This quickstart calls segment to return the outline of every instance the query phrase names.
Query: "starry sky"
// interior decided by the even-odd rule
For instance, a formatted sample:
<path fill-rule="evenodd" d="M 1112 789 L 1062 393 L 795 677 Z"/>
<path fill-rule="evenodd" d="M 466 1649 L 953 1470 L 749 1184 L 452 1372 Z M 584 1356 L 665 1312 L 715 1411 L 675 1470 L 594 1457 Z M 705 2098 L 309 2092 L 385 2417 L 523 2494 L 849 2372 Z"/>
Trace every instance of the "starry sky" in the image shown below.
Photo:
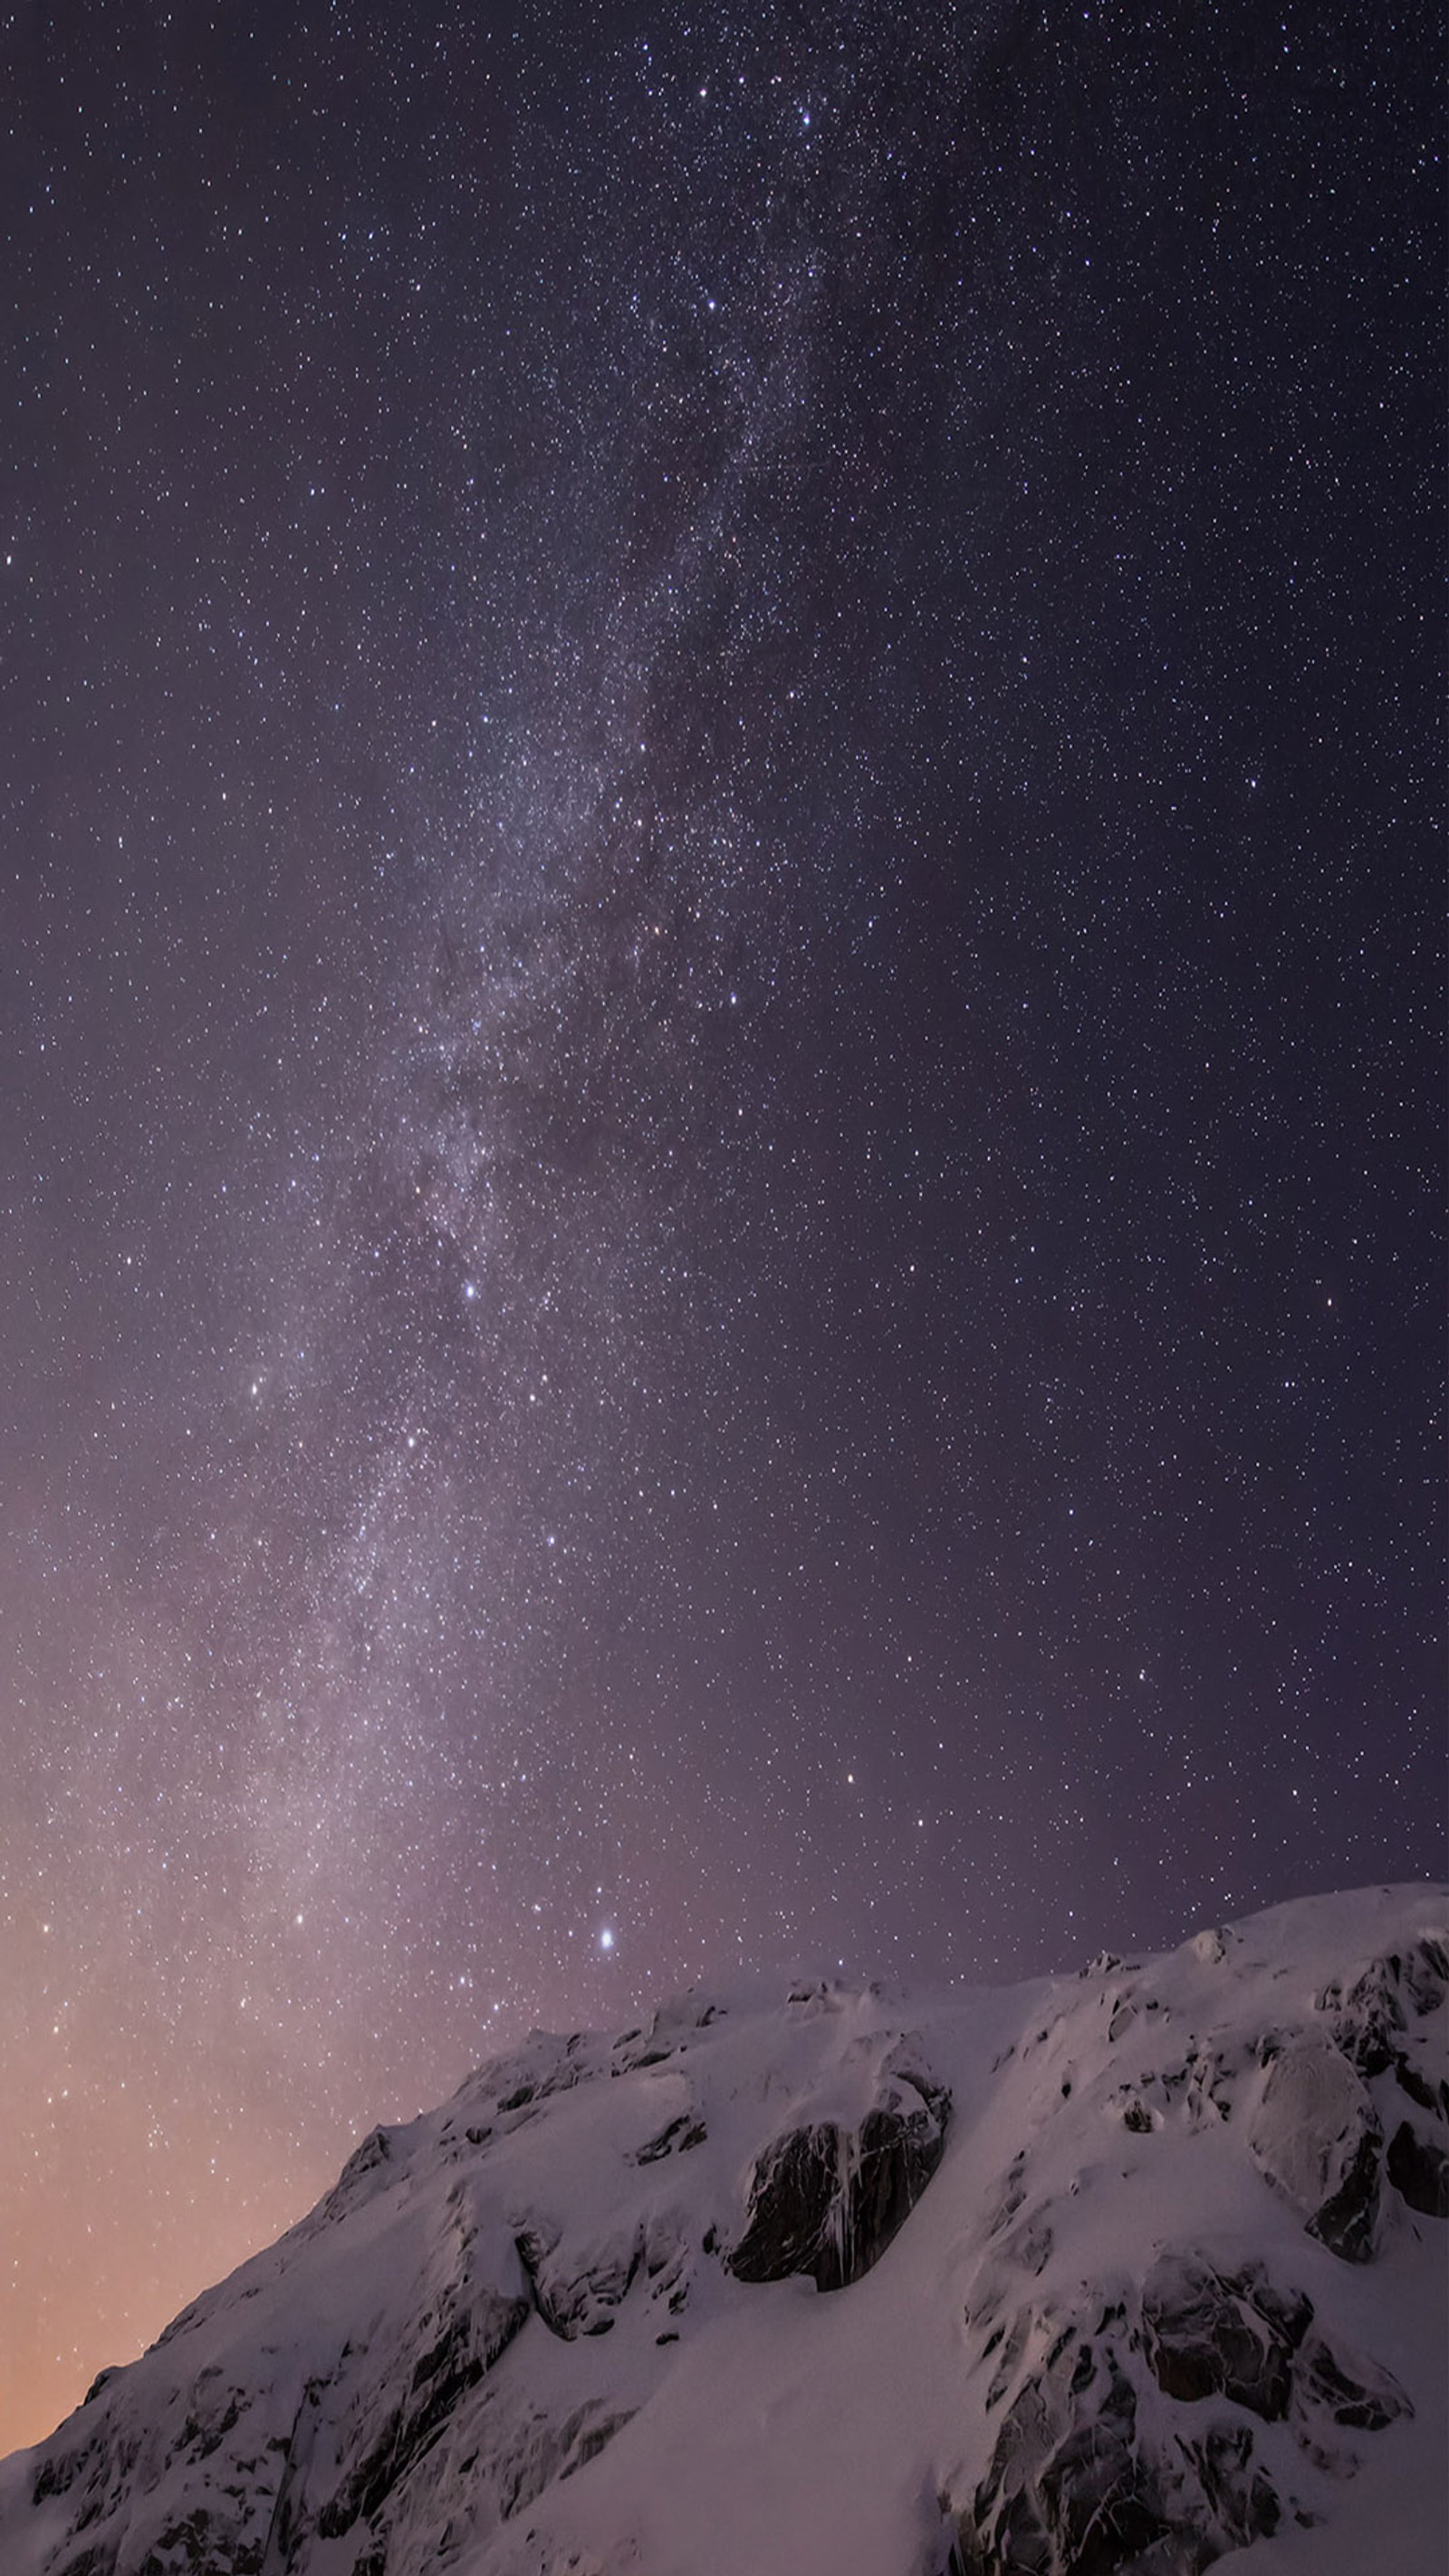
<path fill-rule="evenodd" d="M 410 2114 L 530 2025 L 619 2024 L 639 1999 L 724 1968 L 810 1961 L 919 1981 L 1021 1977 L 1313 1889 L 1442 1869 L 1441 1494 L 1442 61 L 1432 9 L 842 0 L 759 6 L 112 0 L 0 19 L 0 650 L 0 2447 L 37 2436 L 197 2289 L 300 2213 L 373 2119 Z"/>

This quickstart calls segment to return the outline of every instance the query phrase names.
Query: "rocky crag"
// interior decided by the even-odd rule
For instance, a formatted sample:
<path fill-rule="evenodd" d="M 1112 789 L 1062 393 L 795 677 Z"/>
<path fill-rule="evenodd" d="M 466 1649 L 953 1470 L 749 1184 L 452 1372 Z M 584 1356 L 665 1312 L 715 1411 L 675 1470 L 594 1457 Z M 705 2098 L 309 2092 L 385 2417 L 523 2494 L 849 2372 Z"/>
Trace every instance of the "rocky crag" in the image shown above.
<path fill-rule="evenodd" d="M 52 2439 L 0 2466 L 0 2567 L 12 2576 L 832 2576 L 1192 2576 L 1219 2561 L 1313 2576 L 1428 2576 L 1444 2562 L 1444 2260 L 1449 2199 L 1449 1908 L 1436 1892 L 1401 1888 L 1307 1901 L 1210 1933 L 1149 1962 L 1100 1957 L 1076 1977 L 915 2001 L 817 1983 L 685 1995 L 618 2037 L 542 2035 L 471 2077 L 441 2111 L 366 2138 L 325 2200 L 288 2235 L 186 2310 L 141 2360 L 103 2376 Z"/>

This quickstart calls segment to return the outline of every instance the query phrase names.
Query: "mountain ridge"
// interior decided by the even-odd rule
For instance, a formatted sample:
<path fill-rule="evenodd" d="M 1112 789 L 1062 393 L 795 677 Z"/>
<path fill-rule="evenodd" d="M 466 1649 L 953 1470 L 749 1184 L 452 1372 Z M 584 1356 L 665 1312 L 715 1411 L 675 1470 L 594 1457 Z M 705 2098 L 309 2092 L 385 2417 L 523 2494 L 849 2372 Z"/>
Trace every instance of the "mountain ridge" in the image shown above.
<path fill-rule="evenodd" d="M 50 2439 L 0 2465 L 0 2561 L 9 2576 L 476 2576 L 885 2576 L 1193 2576 L 1210 2564 L 1347 2576 L 1389 2542 L 1397 2576 L 1442 2563 L 1443 2217 L 1449 2205 L 1449 1890 L 1393 1887 L 1296 1900 L 1143 1961 L 1102 1954 L 1074 1975 L 920 1997 L 804 1979 L 769 1998 L 758 1978 L 687 1990 L 620 2034 L 539 2034 L 472 2073 L 440 2109 L 367 2135 L 321 2202 L 279 2240 L 187 2306 L 139 2361 L 106 2372 Z"/>

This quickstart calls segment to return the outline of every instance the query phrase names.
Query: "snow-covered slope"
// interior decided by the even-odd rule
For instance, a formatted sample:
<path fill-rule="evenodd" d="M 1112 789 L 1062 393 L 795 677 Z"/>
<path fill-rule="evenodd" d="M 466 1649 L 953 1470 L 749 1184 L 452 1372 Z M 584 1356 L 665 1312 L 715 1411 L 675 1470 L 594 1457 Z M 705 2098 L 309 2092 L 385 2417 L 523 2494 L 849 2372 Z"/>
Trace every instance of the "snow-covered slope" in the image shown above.
<path fill-rule="evenodd" d="M 542 2036 L 473 2076 L 441 2111 L 366 2139 L 317 2210 L 183 2314 L 139 2362 L 109 2374 L 50 2440 L 0 2466 L 0 2570 L 15 2576 L 737 2576 L 1188 2576 L 1222 2558 L 1251 2576 L 1439 2576 L 1444 2554 L 1448 1905 L 1442 1892 L 1399 1888 L 1300 1902 L 1143 1963 L 1099 1959 L 1075 1978 L 918 2001 L 824 1986 L 689 1994 L 619 2038 Z"/>

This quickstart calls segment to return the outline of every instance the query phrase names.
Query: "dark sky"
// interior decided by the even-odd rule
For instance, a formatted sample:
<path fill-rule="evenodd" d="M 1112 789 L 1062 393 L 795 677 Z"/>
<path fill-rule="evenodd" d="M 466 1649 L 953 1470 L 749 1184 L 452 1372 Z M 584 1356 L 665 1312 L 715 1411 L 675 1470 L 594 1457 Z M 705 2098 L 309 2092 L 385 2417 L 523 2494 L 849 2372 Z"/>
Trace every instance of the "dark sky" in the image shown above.
<path fill-rule="evenodd" d="M 0 494 L 0 2035 L 1 2441 L 35 2435 L 202 2283 L 297 2213 L 372 2119 L 417 2108 L 528 2023 L 620 2022 L 637 1998 L 725 1965 L 811 1959 L 905 1979 L 1017 1977 L 1320 1887 L 1441 1869 L 1441 1502 L 1442 50 L 1436 10 L 1289 5 L 585 7 L 99 5 L 5 13 Z"/>

